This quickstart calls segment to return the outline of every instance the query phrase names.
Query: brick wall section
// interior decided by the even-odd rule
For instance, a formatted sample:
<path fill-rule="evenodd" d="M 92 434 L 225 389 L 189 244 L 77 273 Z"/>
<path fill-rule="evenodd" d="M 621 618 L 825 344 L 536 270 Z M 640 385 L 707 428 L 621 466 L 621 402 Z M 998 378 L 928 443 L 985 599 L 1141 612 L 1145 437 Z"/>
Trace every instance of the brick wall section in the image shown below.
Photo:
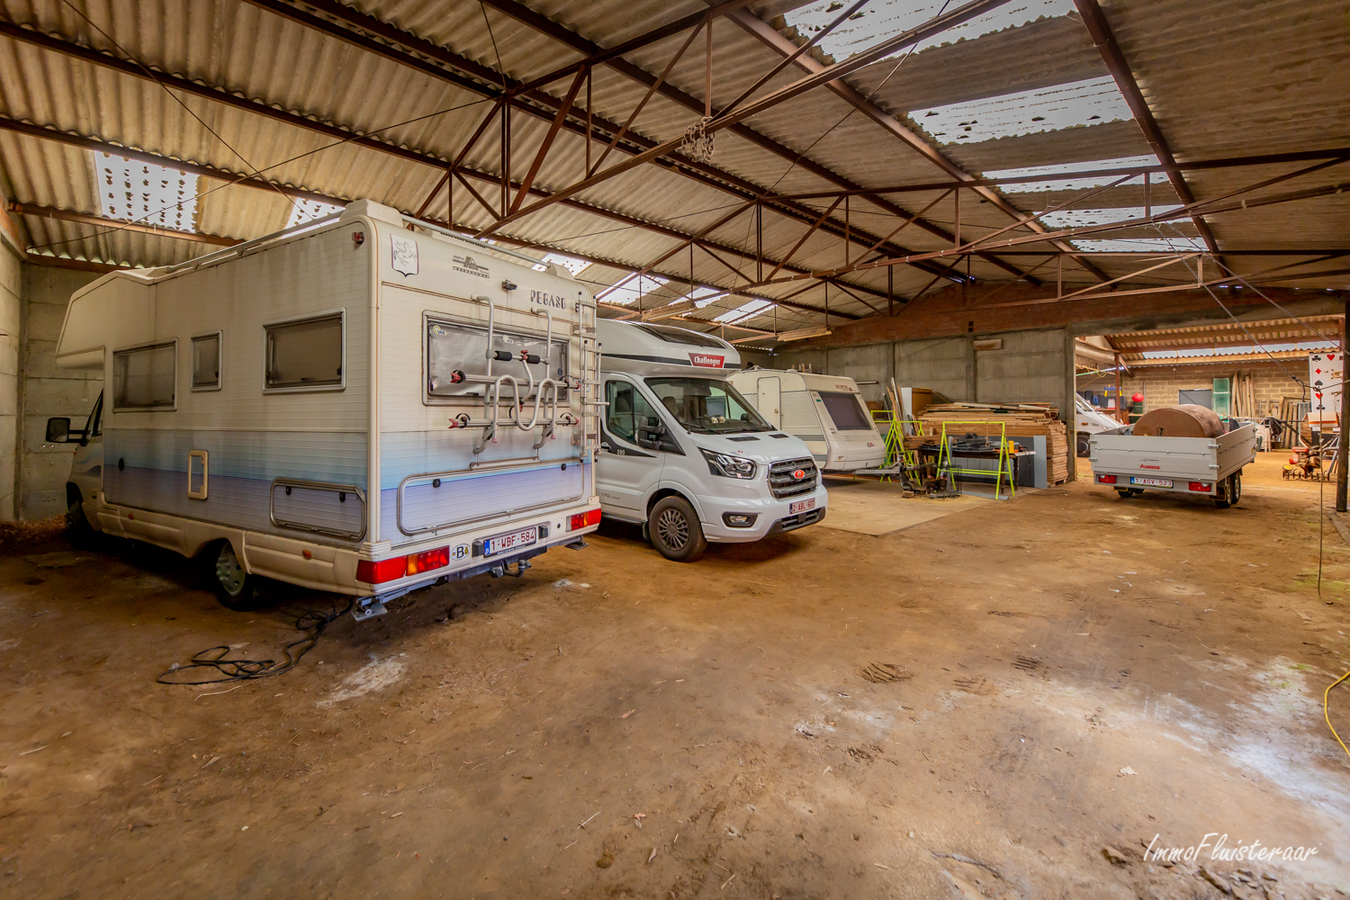
<path fill-rule="evenodd" d="M 1214 378 L 1229 378 L 1236 382 L 1237 374 L 1251 374 L 1259 415 L 1278 414 L 1281 399 L 1285 397 L 1307 397 L 1304 389 L 1290 378 L 1286 372 L 1274 363 L 1259 364 L 1247 363 L 1238 368 L 1219 363 L 1214 365 L 1165 367 L 1154 367 L 1134 370 L 1136 374 L 1122 378 L 1122 389 L 1127 399 L 1137 392 L 1144 395 L 1144 411 L 1176 405 L 1180 390 L 1212 389 Z M 1107 388 L 1114 387 L 1114 374 L 1077 378 L 1077 390 L 1091 390 L 1105 395 Z M 1296 375 L 1306 377 L 1306 362 L 1296 361 L 1282 361 L 1283 366 Z"/>
<path fill-rule="evenodd" d="M 70 297 L 75 291 L 99 277 L 93 273 L 27 264 L 23 265 L 23 288 L 25 319 L 20 387 L 22 410 L 17 516 L 28 521 L 60 514 L 66 509 L 65 491 L 73 445 L 50 445 L 44 441 L 47 418 L 55 416 L 69 416 L 73 427 L 82 428 L 102 387 L 102 373 L 76 369 L 60 369 L 55 366 L 55 350 Z"/>

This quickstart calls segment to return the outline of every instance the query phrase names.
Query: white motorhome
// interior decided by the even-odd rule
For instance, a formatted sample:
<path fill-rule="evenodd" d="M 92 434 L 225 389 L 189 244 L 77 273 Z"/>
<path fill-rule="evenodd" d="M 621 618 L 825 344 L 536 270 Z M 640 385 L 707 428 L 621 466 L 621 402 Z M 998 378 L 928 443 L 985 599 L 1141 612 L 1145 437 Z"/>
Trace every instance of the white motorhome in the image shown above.
<path fill-rule="evenodd" d="M 258 576 L 353 596 L 358 619 L 383 613 L 385 601 L 438 580 L 521 573 L 531 558 L 556 545 L 577 545 L 600 521 L 591 460 L 598 433 L 598 365 L 592 296 L 563 270 L 530 266 L 535 260 L 453 234 L 367 200 L 337 214 L 176 266 L 110 273 L 72 296 L 57 349 L 57 365 L 102 370 L 105 387 L 83 430 L 71 431 L 68 418 L 49 421 L 48 440 L 79 443 L 67 489 L 72 527 L 145 541 L 191 556 L 206 554 L 224 605 L 242 609 L 253 601 Z"/>
<path fill-rule="evenodd" d="M 752 367 L 732 374 L 731 381 L 755 406 L 769 422 L 803 441 L 822 470 L 828 473 L 847 473 L 861 469 L 881 467 L 885 459 L 885 440 L 873 421 L 855 381 L 851 378 L 788 370 L 772 370 Z"/>
<path fill-rule="evenodd" d="M 826 514 L 827 496 L 810 453 L 802 442 L 772 426 L 727 379 L 741 359 L 733 345 L 712 336 L 672 326 L 600 320 L 596 328 L 602 347 L 605 411 L 596 468 L 601 507 L 605 517 L 642 524 L 645 535 L 667 559 L 690 562 L 702 554 L 708 542 L 748 542 L 820 522 Z"/>

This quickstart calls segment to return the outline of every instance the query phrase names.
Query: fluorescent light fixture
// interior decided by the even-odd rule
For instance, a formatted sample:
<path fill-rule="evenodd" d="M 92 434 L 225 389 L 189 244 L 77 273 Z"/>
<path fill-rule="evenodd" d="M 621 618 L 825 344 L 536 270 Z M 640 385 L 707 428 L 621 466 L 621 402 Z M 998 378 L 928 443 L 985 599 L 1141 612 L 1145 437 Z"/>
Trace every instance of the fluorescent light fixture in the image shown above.
<path fill-rule="evenodd" d="M 197 176 L 175 169 L 99 152 L 93 153 L 98 180 L 98 189 L 101 212 L 107 218 L 131 221 L 182 231 L 194 231 L 197 208 L 196 192 Z"/>
<path fill-rule="evenodd" d="M 1077 210 L 1073 209 L 1061 210 L 1045 214 L 1038 220 L 1050 228 L 1065 229 L 1101 225 L 1132 219 L 1143 219 L 1146 215 L 1145 207 L 1122 207 L 1120 208 L 1090 209 Z M 1166 213 L 1181 208 L 1176 204 L 1152 207 L 1152 214 Z"/>
<path fill-rule="evenodd" d="M 660 288 L 668 283 L 668 279 L 659 276 L 649 275 L 643 275 L 638 277 L 630 276 L 601 293 L 597 298 L 613 304 L 624 305 L 629 305 Z"/>
<path fill-rule="evenodd" d="M 819 41 L 821 50 L 841 61 L 852 55 L 918 26 L 952 8 L 952 4 L 927 0 L 874 0 Z M 915 46 L 915 53 L 945 44 L 974 39 L 984 35 L 1020 26 L 1044 17 L 1062 17 L 1075 9 L 1072 0 L 1018 0 L 948 30 Z M 833 21 L 848 4 L 848 0 L 818 0 L 786 13 L 785 20 L 809 39 Z M 906 48 L 891 55 L 896 56 L 911 52 Z"/>
<path fill-rule="evenodd" d="M 1078 249 L 1091 252 L 1155 252 L 1159 253 L 1205 251 L 1207 248 L 1199 238 L 1178 236 L 1170 238 L 1104 239 L 1094 240 L 1072 240 L 1073 245 Z"/>
<path fill-rule="evenodd" d="M 1077 126 L 1088 126 L 1132 119 L 1129 109 L 1111 75 L 1086 80 L 984 99 L 910 111 L 909 117 L 940 143 L 949 144 L 959 142 L 973 143 L 1000 138 L 1055 131 Z"/>
<path fill-rule="evenodd" d="M 1074 173 L 1102 169 L 1122 169 L 1160 165 L 1155 155 L 1136 156 L 1074 163 L 1027 167 L 983 172 L 984 177 L 992 179 L 1040 177 L 1064 174 L 1065 178 L 1031 182 L 997 185 L 998 190 L 1007 193 L 1023 193 L 1061 191 L 1080 191 L 1107 185 L 1117 180 L 1120 176 L 1096 176 L 1084 178 L 1071 177 Z M 1153 183 L 1162 183 L 1166 181 L 1166 173 L 1149 173 Z M 1124 184 L 1142 184 L 1142 180 L 1132 180 Z"/>
<path fill-rule="evenodd" d="M 547 253 L 539 264 L 535 264 L 532 268 L 537 271 L 545 271 L 548 263 L 567 269 L 576 278 L 581 272 L 592 264 L 588 261 L 555 253 Z"/>
<path fill-rule="evenodd" d="M 760 299 L 754 299 L 733 310 L 727 312 L 715 317 L 713 321 L 725 324 L 735 324 L 746 320 L 762 313 L 773 306 L 773 302 Z"/>
<path fill-rule="evenodd" d="M 345 207 L 307 199 L 292 198 L 292 210 L 286 227 L 290 228 L 343 210 Z"/>

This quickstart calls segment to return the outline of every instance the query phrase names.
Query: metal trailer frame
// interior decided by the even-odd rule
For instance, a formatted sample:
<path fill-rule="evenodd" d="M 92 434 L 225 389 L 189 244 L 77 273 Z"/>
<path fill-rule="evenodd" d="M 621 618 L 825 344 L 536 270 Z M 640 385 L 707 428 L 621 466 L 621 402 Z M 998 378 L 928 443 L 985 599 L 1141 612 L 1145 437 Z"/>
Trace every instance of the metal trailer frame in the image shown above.
<path fill-rule="evenodd" d="M 1241 495 L 1241 469 L 1255 459 L 1256 432 L 1254 426 L 1247 425 L 1216 437 L 1176 437 L 1105 433 L 1092 436 L 1092 462 L 1095 484 L 1112 486 L 1122 498 L 1139 495 L 1147 491 L 1187 494 L 1210 498 L 1222 509 L 1238 503 Z"/>

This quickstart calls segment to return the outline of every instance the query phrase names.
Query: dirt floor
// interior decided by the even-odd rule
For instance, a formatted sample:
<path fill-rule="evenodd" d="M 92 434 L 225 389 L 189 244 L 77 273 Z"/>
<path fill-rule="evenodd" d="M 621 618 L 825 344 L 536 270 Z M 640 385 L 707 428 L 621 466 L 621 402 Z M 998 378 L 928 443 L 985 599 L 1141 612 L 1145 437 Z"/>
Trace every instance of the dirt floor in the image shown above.
<path fill-rule="evenodd" d="M 1242 506 L 1222 512 L 1205 502 L 1154 496 L 1124 501 L 1088 482 L 964 509 L 875 538 L 822 525 L 759 544 L 715 548 L 693 566 L 665 562 L 630 529 L 606 526 L 586 550 L 547 553 L 525 577 L 430 588 L 393 605 L 389 616 L 363 624 L 340 618 L 290 673 L 272 679 L 196 687 L 158 685 L 157 675 L 215 644 L 244 659 L 279 659 L 298 611 L 329 600 L 293 592 L 259 613 L 227 612 L 202 588 L 194 565 L 159 551 L 125 546 L 76 554 L 38 528 L 7 534 L 0 561 L 0 898 L 232 897 L 1054 898 L 1337 897 L 1350 893 L 1350 762 L 1322 723 L 1322 689 L 1350 667 L 1350 547 L 1327 526 L 1322 602 L 1317 594 L 1317 487 L 1280 482 L 1278 453 L 1249 470 Z M 1258 842 L 1291 858 L 1235 862 L 1222 854 Z M 1350 684 L 1332 694 L 1332 719 L 1350 733 Z M 1183 858 L 1145 861 L 1147 848 Z"/>

